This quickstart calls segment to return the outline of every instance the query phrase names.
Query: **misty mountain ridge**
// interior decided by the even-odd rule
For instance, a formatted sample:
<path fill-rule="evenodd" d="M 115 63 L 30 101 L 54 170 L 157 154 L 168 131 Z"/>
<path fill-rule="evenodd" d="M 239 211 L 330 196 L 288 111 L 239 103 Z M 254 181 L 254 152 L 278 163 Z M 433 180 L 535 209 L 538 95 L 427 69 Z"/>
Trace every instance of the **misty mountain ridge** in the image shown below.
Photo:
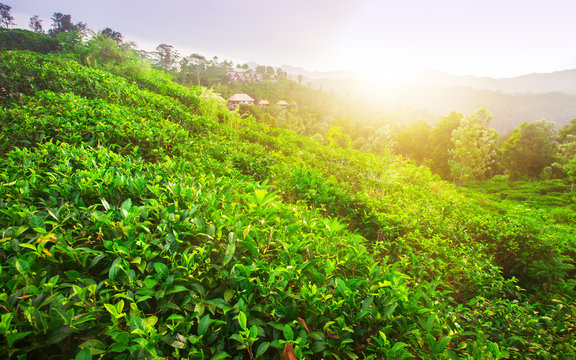
<path fill-rule="evenodd" d="M 495 115 L 490 125 L 502 134 L 515 128 L 524 122 L 531 122 L 544 119 L 553 122 L 558 129 L 568 124 L 572 118 L 576 118 L 576 69 L 559 71 L 550 73 L 536 73 L 508 78 L 499 78 L 468 76 L 455 76 L 438 70 L 429 70 L 419 73 L 412 82 L 401 85 L 390 83 L 363 80 L 358 74 L 346 71 L 332 72 L 309 71 L 298 67 L 282 66 L 283 70 L 291 74 L 301 74 L 312 87 L 335 92 L 342 96 L 364 102 L 385 112 L 396 113 L 398 108 L 412 108 L 411 113 L 430 114 L 426 116 L 422 115 L 412 120 L 422 120 L 434 122 L 454 110 L 467 115 L 485 106 Z M 406 121 L 405 117 L 399 116 L 402 121 Z"/>
<path fill-rule="evenodd" d="M 548 73 L 535 73 L 507 78 L 501 78 L 453 75 L 437 70 L 427 70 L 419 72 L 409 81 L 398 83 L 375 80 L 366 80 L 366 76 L 352 71 L 312 71 L 299 66 L 283 65 L 280 68 L 287 73 L 289 78 L 295 81 L 302 75 L 304 84 L 371 106 L 385 116 L 391 115 L 400 122 L 423 120 L 433 123 L 453 110 L 468 115 L 480 108 L 487 107 L 494 116 L 490 126 L 503 134 L 515 128 L 524 122 L 532 122 L 544 119 L 553 122 L 558 129 L 568 124 L 572 118 L 576 118 L 576 69 L 565 70 Z M 259 64 L 249 61 L 250 68 L 255 69 Z"/>
<path fill-rule="evenodd" d="M 449 87 L 468 87 L 485 90 L 498 91 L 514 94 L 519 93 L 547 93 L 558 92 L 576 95 L 576 69 L 563 70 L 549 73 L 534 73 L 506 78 L 484 77 L 480 77 L 472 75 L 458 76 L 449 74 L 439 70 L 428 69 L 417 73 L 409 83 L 413 85 L 429 85 Z M 363 79 L 359 73 L 344 70 L 336 71 L 311 71 L 301 67 L 286 65 L 281 65 L 281 69 L 291 75 L 303 75 L 306 79 L 313 80 L 344 80 Z"/>
<path fill-rule="evenodd" d="M 433 70 L 428 70 L 420 74 L 418 83 L 430 85 L 451 86 L 465 86 L 484 90 L 499 91 L 507 93 L 545 93 L 558 92 L 576 95 L 576 69 L 571 69 L 547 73 L 535 73 L 507 78 L 478 77 L 474 76 L 454 76 L 441 71 Z"/>

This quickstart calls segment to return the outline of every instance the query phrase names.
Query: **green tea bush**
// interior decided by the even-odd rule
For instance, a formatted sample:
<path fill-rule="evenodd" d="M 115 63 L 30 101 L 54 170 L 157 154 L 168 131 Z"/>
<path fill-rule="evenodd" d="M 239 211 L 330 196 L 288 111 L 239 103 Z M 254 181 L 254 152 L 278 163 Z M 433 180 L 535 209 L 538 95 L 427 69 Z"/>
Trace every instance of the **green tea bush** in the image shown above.
<path fill-rule="evenodd" d="M 207 90 L 182 88 L 160 73 L 137 71 L 120 77 L 67 60 L 26 52 L 0 53 L 0 83 L 7 88 L 0 111 L 0 353 L 5 358 L 278 358 L 282 352 L 301 358 L 561 358 L 575 354 L 573 241 L 574 227 L 567 223 L 547 223 L 552 213 L 469 191 L 464 193 L 422 168 L 389 155 L 379 156 L 317 144 L 310 139 L 227 113 L 222 103 Z M 561 196 L 553 187 L 546 195 Z"/>

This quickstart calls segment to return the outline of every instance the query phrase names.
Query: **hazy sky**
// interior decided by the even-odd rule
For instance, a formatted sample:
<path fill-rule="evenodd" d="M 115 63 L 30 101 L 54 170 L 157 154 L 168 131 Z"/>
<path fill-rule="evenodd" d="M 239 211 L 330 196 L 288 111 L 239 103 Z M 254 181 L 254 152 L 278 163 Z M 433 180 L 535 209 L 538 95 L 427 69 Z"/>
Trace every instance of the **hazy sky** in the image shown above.
<path fill-rule="evenodd" d="M 142 48 L 151 50 L 161 43 L 173 44 L 185 56 L 197 51 L 204 55 L 245 62 L 250 61 L 276 66 L 287 64 L 315 70 L 330 70 L 377 71 L 385 74 L 428 68 L 441 70 L 452 74 L 505 77 L 534 72 L 546 72 L 576 67 L 576 1 L 560 0 L 305 0 L 278 1 L 270 0 L 16 0 L 0 0 L 4 4 L 10 5 L 18 27 L 27 28 L 29 16 L 39 14 L 45 29 L 50 28 L 52 12 L 70 13 L 74 22 L 83 21 L 92 29 L 99 30 L 109 27 L 121 32 L 127 40 L 134 41 Z"/>

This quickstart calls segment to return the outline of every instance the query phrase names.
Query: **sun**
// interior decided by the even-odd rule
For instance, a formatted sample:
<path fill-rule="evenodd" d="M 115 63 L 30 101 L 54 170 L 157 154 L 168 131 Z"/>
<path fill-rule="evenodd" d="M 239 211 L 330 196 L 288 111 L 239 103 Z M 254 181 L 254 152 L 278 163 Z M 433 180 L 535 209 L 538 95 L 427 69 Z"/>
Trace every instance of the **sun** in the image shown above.
<path fill-rule="evenodd" d="M 420 70 L 415 63 L 411 59 L 400 54 L 392 54 L 385 48 L 378 48 L 360 41 L 350 41 L 343 37 L 336 52 L 337 61 L 335 65 L 339 68 L 352 71 L 369 81 L 382 82 L 392 82 L 396 83 L 409 82 L 413 80 L 414 74 Z"/>

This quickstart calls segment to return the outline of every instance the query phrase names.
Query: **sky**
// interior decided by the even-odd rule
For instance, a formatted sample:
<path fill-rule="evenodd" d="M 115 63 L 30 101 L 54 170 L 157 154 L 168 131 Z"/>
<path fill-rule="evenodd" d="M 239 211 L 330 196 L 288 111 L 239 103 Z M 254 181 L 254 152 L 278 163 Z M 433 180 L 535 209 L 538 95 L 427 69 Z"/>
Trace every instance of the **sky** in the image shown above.
<path fill-rule="evenodd" d="M 559 0 L 322 0 L 94 0 L 0 0 L 4 4 L 11 6 L 17 27 L 27 28 L 30 16 L 39 15 L 45 29 L 50 27 L 52 13 L 59 12 L 71 15 L 74 22 L 83 21 L 94 31 L 109 27 L 122 33 L 126 40 L 136 42 L 139 48 L 151 50 L 161 43 L 173 45 L 183 56 L 195 53 L 241 63 L 252 61 L 270 66 L 291 65 L 319 71 L 347 70 L 386 77 L 391 77 L 426 69 L 440 70 L 453 75 L 468 75 L 498 77 L 510 77 L 537 72 L 549 72 L 576 68 L 576 22 L 572 19 L 576 11 L 576 1 Z"/>

